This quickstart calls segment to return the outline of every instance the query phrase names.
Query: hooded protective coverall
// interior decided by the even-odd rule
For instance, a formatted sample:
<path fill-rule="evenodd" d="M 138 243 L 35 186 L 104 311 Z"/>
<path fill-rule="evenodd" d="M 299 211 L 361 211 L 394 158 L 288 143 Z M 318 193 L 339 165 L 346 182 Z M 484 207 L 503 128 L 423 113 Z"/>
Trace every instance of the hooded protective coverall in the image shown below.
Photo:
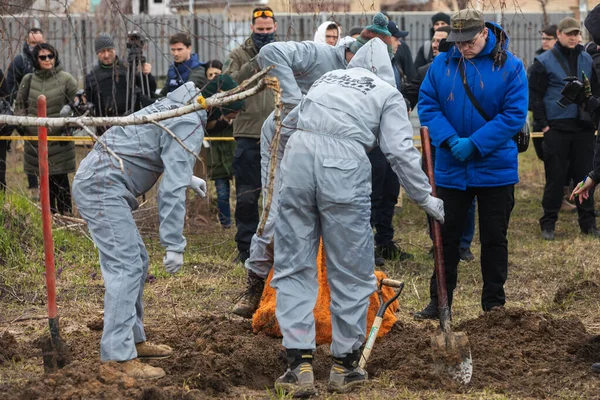
<path fill-rule="evenodd" d="M 347 47 L 355 40 L 350 37 L 346 37 L 335 47 L 322 43 L 317 43 L 309 41 L 299 42 L 278 42 L 267 45 L 260 50 L 257 60 L 261 69 L 273 65 L 277 66 L 270 74 L 278 78 L 281 86 L 284 109 L 282 118 L 299 103 L 315 81 L 329 71 L 346 68 L 347 64 L 345 56 Z M 277 166 L 274 184 L 273 197 L 264 230 L 261 236 L 254 235 L 251 242 L 250 255 L 245 264 L 246 268 L 262 278 L 266 278 L 273 265 L 273 249 L 272 240 L 274 232 L 274 225 L 278 212 L 279 167 Z M 263 193 L 263 213 L 264 211 L 268 188 L 270 157 L 270 146 L 275 133 L 274 112 L 264 122 L 261 132 L 261 174 Z"/>
<path fill-rule="evenodd" d="M 430 196 L 431 188 L 420 166 L 420 154 L 413 145 L 412 131 L 403 97 L 396 89 L 394 76 L 386 45 L 377 38 L 371 40 L 358 51 L 346 70 L 331 71 L 316 81 L 306 96 L 285 120 L 284 125 L 296 128 L 283 132 L 281 147 L 287 142 L 281 166 L 281 179 L 278 220 L 275 225 L 275 244 L 277 248 L 271 285 L 276 289 L 276 316 L 282 331 L 284 348 L 290 349 L 315 350 L 315 326 L 313 313 L 318 289 L 316 259 L 321 234 L 326 251 L 327 275 L 331 292 L 332 356 L 341 358 L 360 348 L 366 336 L 366 318 L 370 295 L 377 289 L 374 271 L 373 236 L 370 224 L 371 165 L 366 153 L 378 143 L 410 197 L 425 207 L 437 204 L 435 217 L 443 220 L 443 202 Z"/>
<path fill-rule="evenodd" d="M 98 143 L 81 163 L 73 181 L 73 195 L 79 211 L 87 223 L 92 237 L 99 251 L 101 269 L 105 284 L 104 328 L 101 343 L 101 360 L 126 361 L 137 357 L 135 343 L 145 342 L 142 297 L 148 266 L 148 255 L 131 213 L 139 206 L 136 198 L 149 191 L 162 175 L 158 193 L 158 205 L 160 224 L 160 243 L 170 252 L 183 253 L 187 242 L 182 234 L 184 225 L 186 190 L 191 181 L 195 157 L 189 153 L 161 128 L 150 124 L 121 127 L 115 125 L 99 139 L 123 159 L 125 173 L 120 172 L 117 162 Z M 206 120 L 206 111 L 200 111 L 160 122 L 183 141 L 195 154 L 199 153 L 204 134 L 203 126 Z M 200 93 L 194 84 L 188 82 L 167 95 L 167 97 L 135 113 L 140 116 L 180 107 Z"/>

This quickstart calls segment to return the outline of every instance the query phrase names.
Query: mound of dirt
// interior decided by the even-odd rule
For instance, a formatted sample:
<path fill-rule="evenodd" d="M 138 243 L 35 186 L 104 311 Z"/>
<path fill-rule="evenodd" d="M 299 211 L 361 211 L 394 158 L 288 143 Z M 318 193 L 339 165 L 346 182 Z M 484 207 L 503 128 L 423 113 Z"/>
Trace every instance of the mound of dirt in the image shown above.
<path fill-rule="evenodd" d="M 578 319 L 557 319 L 545 314 L 512 309 L 499 309 L 458 325 L 456 331 L 468 332 L 474 364 L 473 382 L 467 388 L 443 386 L 434 375 L 429 336 L 437 329 L 436 324 L 396 323 L 388 335 L 377 340 L 367 368 L 373 379 L 384 375 L 398 386 L 405 386 L 411 390 L 434 390 L 452 393 L 463 393 L 473 389 L 521 397 L 550 398 L 564 388 L 579 391 L 584 399 L 596 396 L 597 380 L 589 370 L 590 361 L 596 361 L 600 355 L 600 338 L 592 338 Z M 250 321 L 219 314 L 205 314 L 193 319 L 174 319 L 163 326 L 149 326 L 147 332 L 149 340 L 174 347 L 174 355 L 168 359 L 149 361 L 153 365 L 164 368 L 168 376 L 153 382 L 137 381 L 123 375 L 116 363 L 100 363 L 98 353 L 100 331 L 73 332 L 67 339 L 73 349 L 75 362 L 59 373 L 32 380 L 16 388 L 8 388 L 20 398 L 109 398 L 164 399 L 239 398 L 244 391 L 264 392 L 285 369 L 280 339 L 252 333 Z M 330 367 L 329 346 L 324 345 L 317 348 L 314 365 L 316 379 L 320 387 L 327 381 Z M 4 388 L 0 387 L 0 398 Z"/>
<path fill-rule="evenodd" d="M 584 389 L 586 382 L 595 379 L 589 372 L 589 363 L 584 361 L 579 353 L 597 351 L 600 343 L 592 343 L 582 323 L 576 319 L 556 319 L 548 315 L 521 310 L 500 308 L 457 326 L 454 331 L 466 332 L 469 337 L 473 361 L 473 377 L 470 388 L 493 390 L 498 393 L 544 398 L 550 397 L 564 387 Z M 433 372 L 429 333 L 418 328 L 398 323 L 391 333 L 376 346 L 369 370 L 376 374 L 388 370 L 394 379 L 411 389 L 420 390 L 441 388 Z M 456 387 L 449 389 L 460 392 L 464 389 Z M 435 325 L 428 325 L 432 330 Z"/>
<path fill-rule="evenodd" d="M 6 362 L 14 360 L 15 361 L 20 361 L 22 357 L 20 347 L 17 342 L 15 338 L 10 332 L 4 332 L 0 334 L 0 365 Z"/>

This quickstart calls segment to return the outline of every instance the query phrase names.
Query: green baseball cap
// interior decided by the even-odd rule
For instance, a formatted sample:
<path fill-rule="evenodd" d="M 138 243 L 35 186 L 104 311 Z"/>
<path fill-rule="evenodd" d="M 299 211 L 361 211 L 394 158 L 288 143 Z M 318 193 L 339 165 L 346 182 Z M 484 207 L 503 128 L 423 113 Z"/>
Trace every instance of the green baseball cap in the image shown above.
<path fill-rule="evenodd" d="M 483 15 L 480 11 L 471 9 L 464 9 L 452 14 L 450 23 L 451 31 L 446 41 L 449 42 L 462 42 L 471 40 L 480 32 L 484 29 L 485 25 Z"/>
<path fill-rule="evenodd" d="M 558 25 L 557 30 L 563 33 L 569 33 L 575 31 L 581 31 L 581 27 L 580 22 L 575 19 L 570 17 L 566 17 L 561 20 Z"/>

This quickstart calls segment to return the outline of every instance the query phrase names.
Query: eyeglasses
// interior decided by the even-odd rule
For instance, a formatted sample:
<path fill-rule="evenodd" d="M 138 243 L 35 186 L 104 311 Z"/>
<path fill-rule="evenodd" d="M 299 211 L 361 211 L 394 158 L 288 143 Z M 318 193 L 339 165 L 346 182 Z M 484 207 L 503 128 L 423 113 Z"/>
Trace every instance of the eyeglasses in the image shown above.
<path fill-rule="evenodd" d="M 255 19 L 261 17 L 269 18 L 273 18 L 274 17 L 274 13 L 270 10 L 258 10 L 253 13 L 253 18 Z"/>
<path fill-rule="evenodd" d="M 479 38 L 483 31 L 480 31 L 472 40 L 468 41 L 464 41 L 456 42 L 457 47 L 461 48 L 468 47 L 472 48 L 475 44 Z"/>
<path fill-rule="evenodd" d="M 548 41 L 557 40 L 556 38 L 552 37 L 542 37 L 541 40 L 544 41 Z"/>
<path fill-rule="evenodd" d="M 50 54 L 46 55 L 42 55 L 38 56 L 38 59 L 42 61 L 46 61 L 46 59 L 51 60 L 52 60 L 56 57 L 55 56 L 54 54 Z"/>

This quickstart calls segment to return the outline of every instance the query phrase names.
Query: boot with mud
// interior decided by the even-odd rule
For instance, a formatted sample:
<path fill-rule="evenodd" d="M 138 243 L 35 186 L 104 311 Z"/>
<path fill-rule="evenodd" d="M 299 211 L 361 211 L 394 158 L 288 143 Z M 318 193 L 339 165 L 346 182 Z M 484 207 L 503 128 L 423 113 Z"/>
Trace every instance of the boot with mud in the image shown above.
<path fill-rule="evenodd" d="M 333 357 L 333 364 L 330 373 L 328 388 L 329 391 L 340 393 L 346 393 L 358 386 L 365 384 L 368 380 L 368 375 L 367 371 L 359 367 L 359 361 L 361 352 L 360 350 L 356 350 L 342 358 Z"/>
<path fill-rule="evenodd" d="M 279 392 L 283 392 L 294 397 L 309 397 L 318 394 L 314 384 L 314 376 L 312 364 L 313 358 L 313 350 L 287 349 L 286 354 L 287 369 L 285 373 L 275 381 L 275 390 Z"/>
<path fill-rule="evenodd" d="M 163 377 L 166 375 L 164 370 L 161 368 L 152 366 L 141 362 L 137 359 L 133 359 L 128 361 L 120 362 L 121 370 L 127 375 L 133 378 L 138 379 L 145 380 L 158 379 Z"/>
<path fill-rule="evenodd" d="M 157 359 L 161 359 L 170 357 L 172 355 L 173 351 L 171 347 L 163 344 L 155 344 L 148 342 L 135 343 L 138 358 Z"/>
<path fill-rule="evenodd" d="M 247 284 L 246 291 L 241 296 L 235 305 L 232 311 L 233 313 L 242 317 L 250 319 L 258 308 L 261 298 L 265 283 L 265 279 L 257 275 L 253 271 L 248 271 Z"/>

